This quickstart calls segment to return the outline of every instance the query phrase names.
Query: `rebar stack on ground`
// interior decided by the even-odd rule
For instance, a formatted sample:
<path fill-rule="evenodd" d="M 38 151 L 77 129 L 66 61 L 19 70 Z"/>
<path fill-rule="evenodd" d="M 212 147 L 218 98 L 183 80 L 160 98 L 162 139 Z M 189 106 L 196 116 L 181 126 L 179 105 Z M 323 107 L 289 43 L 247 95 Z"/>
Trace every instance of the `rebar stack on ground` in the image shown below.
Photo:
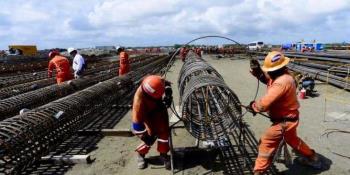
<path fill-rule="evenodd" d="M 29 82 L 37 80 L 46 79 L 47 77 L 47 70 L 43 71 L 44 70 L 36 70 L 36 72 L 30 73 L 18 74 L 3 76 L 0 77 L 0 88 L 3 87 L 7 87 L 15 85 Z M 95 72 L 99 70 L 96 69 L 104 70 L 109 68 L 118 67 L 119 65 L 119 59 L 118 59 L 114 61 L 98 61 L 94 60 L 93 62 L 89 62 L 88 64 L 88 68 L 85 72 L 85 74 L 90 74 Z M 130 58 L 128 62 L 133 63 L 145 60 L 154 57 L 154 55 L 138 55 L 140 56 L 135 56 Z M 103 59 L 111 59 L 114 57 L 107 57 Z"/>
<path fill-rule="evenodd" d="M 257 140 L 242 119 L 242 113 L 239 100 L 235 93 L 226 85 L 223 79 L 215 69 L 193 52 L 189 52 L 180 73 L 178 81 L 180 97 L 181 114 L 181 118 L 190 134 L 200 140 L 213 141 L 220 152 L 220 159 L 224 166 L 224 174 L 252 174 L 254 160 L 257 155 Z M 267 174 L 276 174 L 276 169 L 272 166 Z"/>
<path fill-rule="evenodd" d="M 116 104 L 121 103 L 124 96 L 134 91 L 136 85 L 145 75 L 159 72 L 163 69 L 169 60 L 168 56 L 161 56 L 156 59 L 147 63 L 143 62 L 137 63 L 143 67 L 127 74 L 126 76 L 113 78 L 102 82 L 83 90 L 77 92 L 68 96 L 52 102 L 23 114 L 6 119 L 0 122 L 0 174 L 14 174 L 21 173 L 26 167 L 30 166 L 35 162 L 55 148 L 66 139 L 73 135 L 77 129 L 81 128 L 81 124 L 88 120 L 91 120 L 92 114 L 107 106 L 112 103 Z"/>
<path fill-rule="evenodd" d="M 7 84 L 5 88 L 0 88 L 0 100 L 14 96 L 20 94 L 33 90 L 45 87 L 56 83 L 56 82 L 55 78 L 46 78 L 47 76 L 47 71 L 41 71 L 34 74 L 36 75 L 30 74 L 24 74 L 27 79 L 23 79 L 26 83 L 17 84 L 11 86 L 7 85 L 12 83 L 8 83 L 10 82 L 14 83 L 13 79 L 18 81 L 16 82 L 18 83 L 20 78 L 18 77 L 23 77 L 23 75 L 19 76 L 1 77 L 0 80 L 3 80 L 1 84 Z M 96 74 L 117 73 L 117 69 L 119 68 L 119 61 L 114 61 L 110 62 L 102 61 L 104 62 L 99 62 L 91 64 L 85 72 L 84 70 L 84 76 Z M 146 55 L 141 55 L 139 56 L 133 57 L 130 59 L 131 65 L 133 65 L 139 62 L 154 58 L 156 56 Z M 40 80 L 33 81 L 30 81 L 32 76 L 36 78 Z"/>
<path fill-rule="evenodd" d="M 213 125 L 223 124 L 224 128 L 220 126 L 216 127 L 218 133 L 222 133 L 223 128 L 230 129 L 234 126 L 241 115 L 241 108 L 238 104 L 240 103 L 236 95 L 229 89 L 220 75 L 215 69 L 199 57 L 193 52 L 189 52 L 186 58 L 186 61 L 181 69 L 178 82 L 179 86 L 180 101 L 182 108 L 182 118 L 189 132 L 196 138 L 207 140 L 213 140 Z"/>
<path fill-rule="evenodd" d="M 322 81 L 327 82 L 332 85 L 346 90 L 350 90 L 350 83 L 349 79 L 350 73 L 350 56 L 342 54 L 318 53 L 309 53 L 291 52 L 287 52 L 284 54 L 292 59 L 292 60 L 288 66 L 289 69 L 293 71 L 298 72 L 302 74 L 308 74 L 318 80 Z M 254 54 L 264 56 L 267 54 L 263 52 L 251 52 Z M 265 57 L 259 57 L 259 60 L 263 60 Z"/>
<path fill-rule="evenodd" d="M 117 75 L 117 69 L 111 69 L 108 73 L 96 75 L 89 78 L 85 78 L 73 80 L 64 83 L 59 85 L 55 84 L 50 86 L 39 89 L 22 94 L 5 99 L 0 101 L 0 120 L 16 115 L 21 109 L 26 108 L 31 109 L 57 99 L 65 96 L 90 86 L 97 83 L 111 78 Z M 131 68 L 134 69 L 141 68 L 155 61 L 160 60 L 168 57 L 166 56 L 154 56 L 140 62 L 136 62 L 131 64 Z"/>

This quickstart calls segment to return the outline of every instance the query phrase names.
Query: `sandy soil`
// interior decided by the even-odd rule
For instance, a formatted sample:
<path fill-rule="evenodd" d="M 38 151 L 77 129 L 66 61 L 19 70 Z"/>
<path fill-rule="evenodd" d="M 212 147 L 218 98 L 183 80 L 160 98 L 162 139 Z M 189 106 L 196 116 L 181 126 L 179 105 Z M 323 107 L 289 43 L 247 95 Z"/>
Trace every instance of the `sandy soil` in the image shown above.
<path fill-rule="evenodd" d="M 326 90 L 334 92 L 337 89 L 323 84 L 315 86 L 321 96 L 300 100 L 301 106 L 301 119 L 298 132 L 301 138 L 319 153 L 321 154 L 326 165 L 324 170 L 320 171 L 316 171 L 293 164 L 289 170 L 282 165 L 276 164 L 278 169 L 286 174 L 350 174 L 350 160 L 331 153 L 334 151 L 345 155 L 350 156 L 350 135 L 336 133 L 327 137 L 321 136 L 326 129 L 348 129 L 350 117 L 350 106 L 328 100 L 325 106 L 325 98 Z M 84 164 L 75 165 L 67 174 L 77 175 L 76 174 L 92 175 L 96 174 L 145 175 L 162 175 L 171 174 L 160 165 L 159 166 L 156 158 L 157 154 L 154 147 L 148 155 L 152 164 L 145 170 L 137 170 L 134 148 L 141 142 L 135 137 L 126 138 L 124 137 L 105 137 L 98 145 L 98 149 L 89 154 L 96 159 L 94 163 L 88 165 Z M 238 96 L 243 104 L 247 104 L 254 98 L 257 87 L 257 81 L 249 73 L 249 60 L 233 60 L 226 58 L 218 60 L 212 57 L 204 56 L 220 73 L 223 77 L 225 81 Z M 178 160 L 178 166 L 186 169 L 176 174 L 222 174 L 221 169 L 216 165 L 211 165 L 204 155 L 200 153 L 198 155 L 186 156 Z M 260 116 L 252 117 L 249 113 L 245 116 L 247 122 L 258 138 L 270 124 L 268 120 Z M 186 130 L 182 129 L 177 129 L 174 138 L 175 148 L 195 146 L 195 139 L 188 134 Z M 167 75 L 168 80 L 173 81 L 174 96 L 174 100 L 177 106 L 178 101 L 177 80 L 179 71 L 182 63 L 178 60 Z M 115 128 L 129 128 L 130 124 L 130 112 L 117 124 Z M 258 97 L 263 95 L 265 91 L 264 85 L 260 84 L 259 93 Z M 350 99 L 350 93 L 340 93 L 344 99 Z M 327 107 L 326 116 L 324 121 L 325 107 Z M 211 173 L 210 169 L 214 169 Z"/>

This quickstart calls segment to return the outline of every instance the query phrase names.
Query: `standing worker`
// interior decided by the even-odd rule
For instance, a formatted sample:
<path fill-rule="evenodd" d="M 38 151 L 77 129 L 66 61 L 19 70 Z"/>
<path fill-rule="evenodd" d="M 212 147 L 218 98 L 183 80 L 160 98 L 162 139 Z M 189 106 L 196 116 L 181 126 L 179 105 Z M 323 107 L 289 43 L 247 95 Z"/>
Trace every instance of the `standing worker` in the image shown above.
<path fill-rule="evenodd" d="M 119 65 L 119 76 L 121 76 L 129 72 L 130 70 L 129 56 L 128 53 L 125 52 L 125 48 L 123 47 L 119 47 L 118 49 L 117 47 L 117 52 L 119 55 L 120 64 Z"/>
<path fill-rule="evenodd" d="M 256 101 L 252 101 L 247 109 L 255 115 L 258 112 L 268 112 L 272 125 L 266 130 L 264 135 L 260 138 L 259 151 L 258 156 L 255 162 L 254 173 L 256 175 L 264 174 L 272 162 L 272 159 L 280 143 L 283 139 L 297 152 L 304 156 L 297 159 L 299 163 L 310 166 L 316 169 L 321 169 L 321 162 L 319 157 L 314 150 L 313 150 L 297 136 L 297 127 L 299 123 L 299 104 L 297 100 L 295 79 L 289 74 L 286 66 L 289 62 L 289 58 L 285 57 L 282 53 L 274 51 L 269 53 L 266 57 L 262 69 L 256 60 L 252 60 L 251 65 L 251 73 L 261 81 L 267 85 L 267 93 L 260 99 Z"/>
<path fill-rule="evenodd" d="M 49 53 L 49 58 L 51 59 L 48 66 L 48 77 L 51 78 L 52 76 L 53 69 L 56 69 L 56 76 L 57 84 L 60 84 L 65 81 L 73 79 L 72 78 L 72 76 L 68 59 L 67 58 L 60 55 L 58 51 L 54 50 Z"/>
<path fill-rule="evenodd" d="M 170 130 L 169 129 L 169 118 L 168 114 L 167 109 L 171 105 L 172 101 L 172 90 L 169 82 L 166 81 L 159 76 L 155 75 L 150 75 L 143 80 L 141 85 L 137 90 L 135 94 L 133 102 L 132 117 L 132 127 L 133 133 L 141 139 L 144 142 L 136 148 L 137 156 L 137 164 L 139 169 L 144 169 L 147 165 L 145 159 L 145 155 L 148 153 L 151 146 L 157 139 L 157 150 L 160 154 L 160 158 L 166 169 L 170 169 L 170 161 L 167 153 L 169 150 L 169 143 L 168 139 Z"/>
<path fill-rule="evenodd" d="M 188 52 L 188 49 L 185 47 L 181 47 L 180 52 L 180 57 L 183 62 L 185 61 L 186 56 Z"/>
<path fill-rule="evenodd" d="M 199 48 L 195 48 L 194 50 L 196 54 L 200 57 L 202 57 L 202 49 L 198 47 Z"/>
<path fill-rule="evenodd" d="M 73 57 L 73 67 L 72 65 L 74 72 L 74 78 L 77 79 L 82 77 L 83 75 L 83 73 L 86 68 L 86 63 L 83 57 L 78 53 L 76 49 L 71 47 L 67 49 L 68 53 Z"/>

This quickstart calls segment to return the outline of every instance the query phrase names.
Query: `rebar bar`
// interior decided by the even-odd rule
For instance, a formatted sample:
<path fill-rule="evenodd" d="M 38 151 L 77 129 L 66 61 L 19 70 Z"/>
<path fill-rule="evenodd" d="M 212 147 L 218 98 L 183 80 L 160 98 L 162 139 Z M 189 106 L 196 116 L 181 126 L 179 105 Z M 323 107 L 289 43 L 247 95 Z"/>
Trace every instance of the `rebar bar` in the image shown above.
<path fill-rule="evenodd" d="M 0 122 L 0 174 L 19 174 L 27 167 L 31 166 L 35 162 L 55 148 L 67 138 L 73 135 L 76 130 L 80 128 L 82 124 L 87 120 L 92 120 L 91 114 L 96 112 L 100 109 L 112 103 L 121 103 L 120 99 L 134 91 L 136 84 L 140 82 L 144 75 L 160 72 L 165 66 L 170 58 L 166 56 L 161 56 L 145 65 L 145 62 L 140 62 L 142 68 L 133 71 L 124 76 L 110 79 L 97 84 L 55 101 L 49 103 L 45 105 L 20 115 L 15 116 L 4 120 Z"/>
<path fill-rule="evenodd" d="M 239 100 L 235 93 L 226 85 L 221 75 L 211 66 L 207 62 L 203 60 L 193 52 L 189 52 L 186 57 L 185 62 L 180 72 L 178 83 L 179 92 L 180 94 L 181 118 L 184 123 L 187 130 L 192 136 L 200 140 L 213 141 L 220 152 L 220 159 L 224 168 L 224 174 L 252 174 L 254 162 L 257 155 L 257 141 L 248 127 L 242 119 L 242 113 Z M 268 174 L 276 174 L 277 171 L 273 165 L 269 170 Z"/>

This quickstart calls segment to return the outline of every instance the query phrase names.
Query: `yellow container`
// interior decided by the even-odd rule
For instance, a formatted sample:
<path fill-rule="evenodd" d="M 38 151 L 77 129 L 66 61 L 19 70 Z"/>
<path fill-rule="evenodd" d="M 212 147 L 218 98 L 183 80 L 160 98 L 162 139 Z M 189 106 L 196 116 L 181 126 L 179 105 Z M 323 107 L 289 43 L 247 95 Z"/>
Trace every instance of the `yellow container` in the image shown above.
<path fill-rule="evenodd" d="M 18 53 L 22 54 L 20 55 L 29 56 L 33 56 L 37 54 L 37 47 L 34 45 L 9 45 L 9 50 L 18 50 L 17 54 Z"/>

